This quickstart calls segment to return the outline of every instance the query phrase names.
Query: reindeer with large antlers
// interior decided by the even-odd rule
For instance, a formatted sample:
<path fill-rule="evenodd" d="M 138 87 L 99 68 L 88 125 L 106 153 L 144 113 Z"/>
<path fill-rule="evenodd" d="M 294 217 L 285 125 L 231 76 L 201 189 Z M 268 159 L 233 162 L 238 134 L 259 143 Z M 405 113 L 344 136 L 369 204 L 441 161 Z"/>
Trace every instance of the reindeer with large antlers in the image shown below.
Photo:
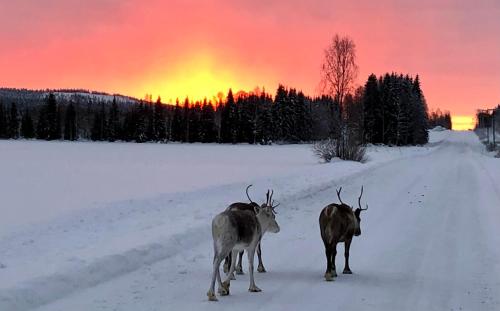
<path fill-rule="evenodd" d="M 360 223 L 360 212 L 368 209 L 368 204 L 364 210 L 361 206 L 361 200 L 363 193 L 363 187 L 361 187 L 361 193 L 358 199 L 358 208 L 354 209 L 343 202 L 340 196 L 342 189 L 336 190 L 340 204 L 333 203 L 326 206 L 322 211 L 319 218 L 319 222 L 322 240 L 324 242 L 327 265 L 326 271 L 324 276 L 327 281 L 333 281 L 336 276 L 335 259 L 337 252 L 337 243 L 344 242 L 345 246 L 345 264 L 343 274 L 352 274 L 349 264 L 349 251 L 353 236 L 358 236 L 361 234 Z"/>
<path fill-rule="evenodd" d="M 256 248 L 260 242 L 264 232 L 269 231 L 275 233 L 279 232 L 280 228 L 275 219 L 272 202 L 268 191 L 268 199 L 266 203 L 259 206 L 254 207 L 252 211 L 246 210 L 228 209 L 214 217 L 212 224 L 212 231 L 214 251 L 213 268 L 213 272 L 210 287 L 207 293 L 209 301 L 216 301 L 215 288 L 216 279 L 219 285 L 219 294 L 224 295 L 228 295 L 229 291 L 231 276 L 234 271 L 236 262 L 236 255 L 242 250 L 246 250 L 248 255 L 250 280 L 249 292 L 257 292 L 262 291 L 255 285 L 253 270 L 254 270 L 253 261 Z M 232 258 L 229 273 L 225 281 L 222 282 L 220 274 L 219 267 L 223 259 L 229 255 L 232 252 Z"/>
<path fill-rule="evenodd" d="M 251 203 L 237 202 L 232 204 L 225 210 L 241 210 L 254 211 L 256 207 L 260 206 L 252 200 L 249 195 L 248 190 L 253 185 L 248 185 L 246 189 L 246 194 L 248 199 Z M 271 207 L 273 214 L 274 218 L 276 213 L 275 209 L 280 203 L 275 204 L 275 202 L 272 197 L 273 197 L 274 190 L 268 191 L 266 197 L 266 202 L 265 204 Z M 259 260 L 257 271 L 265 274 L 266 270 L 263 264 L 262 257 L 261 243 L 259 242 L 257 248 L 258 262 Z M 243 250 L 238 253 L 238 262 L 235 269 L 236 274 L 243 274 L 242 259 L 244 251 Z M 232 254 L 226 257 L 224 264 L 224 272 L 228 273 L 230 266 Z M 234 279 L 234 275 L 230 275 L 231 279 Z"/>

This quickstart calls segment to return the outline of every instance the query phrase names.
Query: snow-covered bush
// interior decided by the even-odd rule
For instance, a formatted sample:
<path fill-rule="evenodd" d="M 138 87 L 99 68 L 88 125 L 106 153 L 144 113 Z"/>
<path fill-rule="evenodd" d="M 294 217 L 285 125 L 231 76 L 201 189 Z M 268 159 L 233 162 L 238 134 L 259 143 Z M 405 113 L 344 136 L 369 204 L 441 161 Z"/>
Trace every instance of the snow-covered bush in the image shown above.
<path fill-rule="evenodd" d="M 348 141 L 344 144 L 339 146 L 337 154 L 338 154 L 339 158 L 340 158 L 344 160 L 350 160 L 352 161 L 363 162 L 365 159 L 366 148 L 363 146 L 353 141 Z"/>
<path fill-rule="evenodd" d="M 327 163 L 337 156 L 337 144 L 336 140 L 330 138 L 328 139 L 322 140 L 314 143 L 312 147 L 313 151 L 316 156 L 322 160 Z"/>
<path fill-rule="evenodd" d="M 364 161 L 365 156 L 366 148 L 358 144 L 353 141 L 347 140 L 343 143 L 339 143 L 337 140 L 329 138 L 329 139 L 324 140 L 314 143 L 312 148 L 315 155 L 326 163 L 330 162 L 333 158 L 338 157 L 344 160 L 349 160 L 361 162 Z"/>

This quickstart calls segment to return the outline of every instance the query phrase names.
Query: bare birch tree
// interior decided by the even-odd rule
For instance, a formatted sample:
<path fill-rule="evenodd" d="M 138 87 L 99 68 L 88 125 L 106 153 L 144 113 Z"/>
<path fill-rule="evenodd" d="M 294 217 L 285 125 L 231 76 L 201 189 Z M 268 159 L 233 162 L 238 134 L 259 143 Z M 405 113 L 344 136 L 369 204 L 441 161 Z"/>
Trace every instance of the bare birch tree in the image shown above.
<path fill-rule="evenodd" d="M 356 63 L 356 49 L 354 41 L 348 36 L 342 37 L 337 34 L 336 33 L 331 42 L 325 50 L 324 55 L 325 57 L 321 69 L 321 77 L 320 88 L 323 93 L 334 98 L 342 108 L 345 96 L 352 91 L 354 83 L 358 73 L 358 67 Z"/>
<path fill-rule="evenodd" d="M 340 159 L 362 161 L 364 156 L 364 149 L 357 140 L 357 136 L 352 129 L 352 124 L 349 124 L 346 112 L 348 107 L 345 107 L 346 96 L 351 93 L 358 73 L 358 67 L 356 63 L 356 49 L 354 41 L 348 36 L 340 36 L 336 33 L 331 42 L 324 51 L 324 60 L 321 69 L 321 75 L 320 88 L 323 94 L 331 96 L 338 104 L 340 111 L 336 111 L 332 108 L 332 119 L 337 121 L 331 125 L 331 137 L 335 140 L 335 144 L 329 144 L 327 148 L 335 148 L 334 152 Z M 352 96 L 349 104 L 353 105 Z"/>

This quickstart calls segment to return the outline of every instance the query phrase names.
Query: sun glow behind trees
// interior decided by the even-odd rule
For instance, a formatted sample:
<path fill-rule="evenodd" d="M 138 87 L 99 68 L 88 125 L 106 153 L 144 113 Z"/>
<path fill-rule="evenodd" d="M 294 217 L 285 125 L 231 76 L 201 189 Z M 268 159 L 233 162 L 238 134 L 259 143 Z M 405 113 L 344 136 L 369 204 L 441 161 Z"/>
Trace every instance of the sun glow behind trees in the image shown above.
<path fill-rule="evenodd" d="M 452 116 L 452 126 L 453 130 L 466 130 L 473 129 L 475 126 L 475 119 L 473 116 L 453 115 Z"/>
<path fill-rule="evenodd" d="M 186 97 L 191 101 L 201 101 L 205 98 L 214 103 L 221 99 L 225 98 L 227 91 L 231 88 L 236 92 L 240 90 L 248 91 L 253 90 L 261 78 L 253 78 L 252 74 L 247 73 L 244 75 L 234 73 L 241 72 L 236 65 L 229 62 L 224 62 L 208 51 L 204 51 L 192 56 L 186 57 L 176 64 L 171 67 L 165 64 L 166 70 L 156 72 L 151 79 L 145 83 L 145 87 L 142 87 L 136 92 L 138 97 L 143 97 L 142 90 L 146 89 L 154 98 L 160 95 L 164 103 L 175 103 L 176 99 L 183 102 Z"/>

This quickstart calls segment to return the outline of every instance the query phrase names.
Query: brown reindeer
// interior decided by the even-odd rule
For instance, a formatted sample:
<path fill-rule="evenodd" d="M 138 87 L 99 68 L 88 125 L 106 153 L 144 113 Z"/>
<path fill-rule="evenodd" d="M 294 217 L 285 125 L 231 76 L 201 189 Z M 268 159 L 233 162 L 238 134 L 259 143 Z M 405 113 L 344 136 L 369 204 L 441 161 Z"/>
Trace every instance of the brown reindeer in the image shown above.
<path fill-rule="evenodd" d="M 348 205 L 342 202 L 340 195 L 342 188 L 336 191 L 340 204 L 333 203 L 328 205 L 322 210 L 319 218 L 319 222 L 322 240 L 324 242 L 327 265 L 326 271 L 324 276 L 327 281 L 333 281 L 336 276 L 335 259 L 337 252 L 336 245 L 340 242 L 345 242 L 345 266 L 343 272 L 345 274 L 352 274 L 349 264 L 349 250 L 353 236 L 358 236 L 361 234 L 360 223 L 360 212 L 368 209 L 368 204 L 364 210 L 361 206 L 361 199 L 363 192 L 363 187 L 361 187 L 361 193 L 358 199 L 358 208 L 355 210 Z"/>
<path fill-rule="evenodd" d="M 251 203 L 237 202 L 232 204 L 225 210 L 232 210 L 249 211 L 254 212 L 256 207 L 260 206 L 252 200 L 249 195 L 248 190 L 253 185 L 248 185 L 246 189 L 246 194 L 248 199 Z M 257 271 L 261 273 L 265 273 L 266 271 L 262 259 L 262 255 L 261 244 L 259 243 L 257 247 L 258 262 L 259 260 Z M 279 204 L 279 203 L 275 205 L 273 198 L 272 200 L 273 191 L 268 191 L 266 195 L 266 202 L 269 202 L 269 206 L 271 207 L 273 214 L 273 218 L 276 213 L 275 209 Z M 243 250 L 238 253 L 238 261 L 237 265 L 235 269 L 236 274 L 243 274 L 242 259 L 244 251 Z M 230 266 L 232 254 L 226 257 L 224 264 L 224 272 L 228 273 Z M 230 275 L 231 279 L 234 279 L 234 275 Z"/>

